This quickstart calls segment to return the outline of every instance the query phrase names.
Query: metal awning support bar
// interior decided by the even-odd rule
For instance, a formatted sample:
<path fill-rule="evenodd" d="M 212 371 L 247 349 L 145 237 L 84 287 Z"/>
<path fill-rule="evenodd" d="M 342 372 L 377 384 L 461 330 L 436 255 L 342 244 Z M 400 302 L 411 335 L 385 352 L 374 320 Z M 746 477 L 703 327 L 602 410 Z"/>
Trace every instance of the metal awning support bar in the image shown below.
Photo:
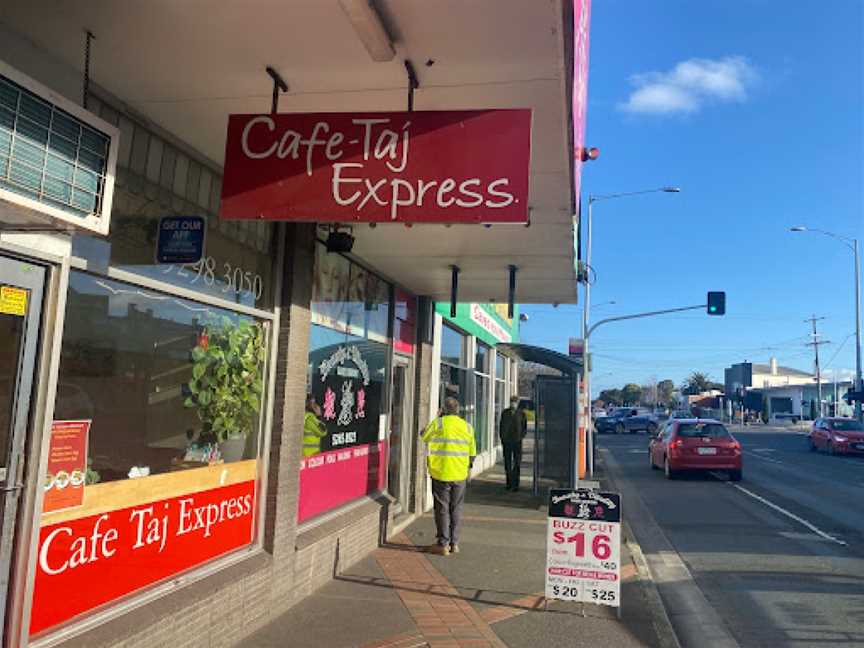
<path fill-rule="evenodd" d="M 460 271 L 459 267 L 455 265 L 451 265 L 451 292 L 450 313 L 450 317 L 456 317 L 456 313 L 458 297 L 458 278 Z"/>
<path fill-rule="evenodd" d="M 514 306 L 516 286 L 516 275 L 518 268 L 514 265 L 508 265 L 509 273 L 508 305 L 508 318 L 512 319 L 514 316 Z"/>

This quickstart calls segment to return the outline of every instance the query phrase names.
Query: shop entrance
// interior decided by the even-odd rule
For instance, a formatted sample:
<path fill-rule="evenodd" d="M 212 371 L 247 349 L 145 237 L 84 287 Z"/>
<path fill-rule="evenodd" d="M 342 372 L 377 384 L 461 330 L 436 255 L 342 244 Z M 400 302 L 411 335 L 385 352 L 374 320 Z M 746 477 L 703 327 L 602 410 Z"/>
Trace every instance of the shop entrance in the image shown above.
<path fill-rule="evenodd" d="M 388 491 L 401 507 L 403 512 L 408 512 L 410 477 L 410 459 L 412 447 L 411 414 L 413 410 L 412 396 L 413 392 L 412 363 L 410 359 L 397 356 L 394 359 L 390 425 L 388 473 Z"/>
<path fill-rule="evenodd" d="M 30 407 L 35 377 L 39 329 L 41 320 L 45 272 L 43 267 L 25 262 L 9 256 L 0 255 L 0 628 L 6 628 L 6 613 L 19 504 L 24 482 L 24 451 L 30 415 Z"/>

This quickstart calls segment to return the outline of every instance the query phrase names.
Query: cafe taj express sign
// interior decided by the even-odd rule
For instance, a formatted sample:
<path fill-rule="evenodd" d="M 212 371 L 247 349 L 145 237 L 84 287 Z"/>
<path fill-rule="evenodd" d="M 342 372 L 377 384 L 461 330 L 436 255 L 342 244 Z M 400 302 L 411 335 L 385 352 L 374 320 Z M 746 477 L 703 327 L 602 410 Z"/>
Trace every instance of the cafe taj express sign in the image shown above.
<path fill-rule="evenodd" d="M 527 223 L 531 126 L 531 109 L 496 110 L 244 115 L 229 117 L 220 218 L 323 222 L 482 223 Z"/>

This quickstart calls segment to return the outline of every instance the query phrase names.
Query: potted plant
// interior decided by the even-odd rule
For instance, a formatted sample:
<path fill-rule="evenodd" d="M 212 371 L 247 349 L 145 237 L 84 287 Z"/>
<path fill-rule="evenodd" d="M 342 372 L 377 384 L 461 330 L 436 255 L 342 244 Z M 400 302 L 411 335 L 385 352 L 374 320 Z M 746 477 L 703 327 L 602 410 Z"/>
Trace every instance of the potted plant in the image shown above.
<path fill-rule="evenodd" d="M 236 322 L 224 317 L 221 322 L 206 325 L 192 353 L 192 378 L 188 384 L 189 395 L 184 402 L 185 407 L 194 408 L 202 424 L 200 441 L 218 444 L 223 460 L 227 462 L 242 460 L 247 438 L 257 425 L 263 387 L 262 366 L 264 356 L 263 331 L 259 324 L 243 320 Z"/>

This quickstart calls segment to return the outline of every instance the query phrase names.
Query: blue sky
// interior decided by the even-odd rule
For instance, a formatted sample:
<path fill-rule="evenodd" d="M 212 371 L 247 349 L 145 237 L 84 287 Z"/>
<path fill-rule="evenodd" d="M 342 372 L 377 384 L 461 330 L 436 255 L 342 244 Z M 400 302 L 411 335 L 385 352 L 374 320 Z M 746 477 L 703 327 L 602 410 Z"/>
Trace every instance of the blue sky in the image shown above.
<path fill-rule="evenodd" d="M 727 291 L 727 316 L 710 317 L 698 312 L 612 324 L 593 335 L 595 387 L 602 388 L 655 378 L 679 381 L 696 369 L 722 382 L 724 366 L 742 361 L 766 362 L 773 354 L 781 364 L 812 371 L 813 358 L 804 319 L 814 314 L 827 318 L 818 324 L 829 344 L 823 348 L 823 366 L 852 370 L 855 363 L 852 253 L 836 241 L 811 233 L 788 233 L 789 226 L 803 224 L 864 240 L 864 4 L 858 0 L 698 0 L 593 0 L 587 144 L 601 148 L 601 157 L 583 168 L 583 210 L 588 195 L 633 191 L 671 184 L 682 188 L 681 194 L 655 194 L 595 203 L 593 265 L 598 278 L 592 289 L 592 320 L 622 314 L 702 303 L 707 290 Z M 580 306 L 523 306 L 530 319 L 521 326 L 522 341 L 566 351 L 568 336 L 579 334 Z"/>

